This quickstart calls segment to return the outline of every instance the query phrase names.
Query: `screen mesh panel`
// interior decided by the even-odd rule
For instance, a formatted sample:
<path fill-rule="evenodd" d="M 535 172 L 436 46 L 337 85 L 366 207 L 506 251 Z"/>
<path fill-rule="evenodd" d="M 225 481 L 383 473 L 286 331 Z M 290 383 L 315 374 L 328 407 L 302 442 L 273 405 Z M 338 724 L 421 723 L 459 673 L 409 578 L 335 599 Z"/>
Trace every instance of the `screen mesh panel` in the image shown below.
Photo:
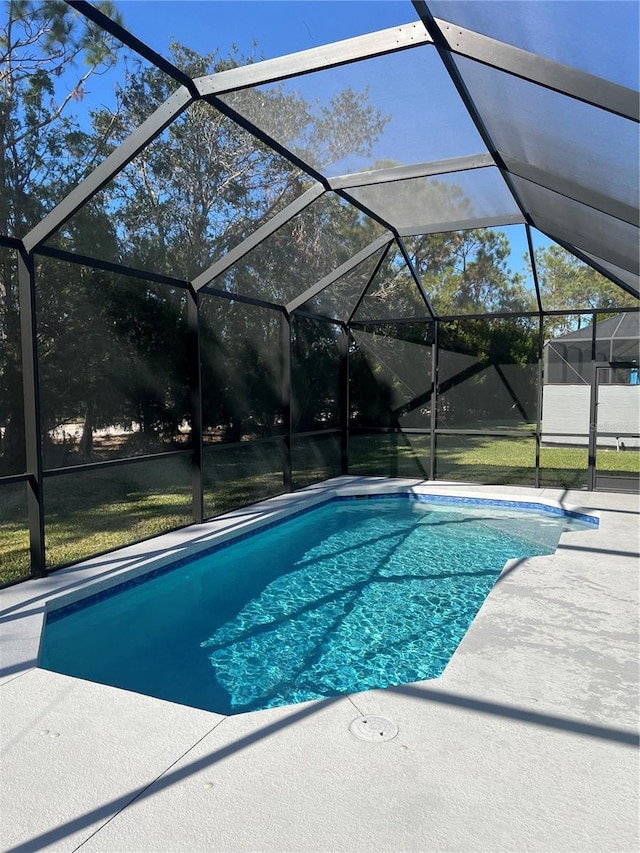
<path fill-rule="evenodd" d="M 331 193 L 326 193 L 247 254 L 236 264 L 213 281 L 212 286 L 218 289 L 264 299 L 276 304 L 286 304 L 340 266 L 383 233 L 383 227 L 353 208 Z"/>
<path fill-rule="evenodd" d="M 48 242 L 52 245 L 103 260 L 116 260 L 133 267 L 173 276 L 180 279 L 193 278 L 301 194 L 310 182 L 300 171 L 206 102 L 200 101 L 193 104 L 139 154 L 82 209 L 75 214 Z"/>
<path fill-rule="evenodd" d="M 540 450 L 540 466 L 539 479 L 540 487 L 545 487 L 569 489 L 586 489 L 588 485 L 588 450 L 586 446 L 587 441 L 580 440 L 585 446 L 581 447 L 564 440 L 560 441 L 556 438 L 554 446 L 550 442 L 544 442 Z"/>
<path fill-rule="evenodd" d="M 535 440 L 533 436 L 507 437 L 493 435 L 485 436 L 463 435 L 436 435 L 436 479 L 480 483 L 489 485 L 512 484 L 531 486 L 535 485 Z"/>
<path fill-rule="evenodd" d="M 496 147 L 502 154 L 536 167 L 548 176 L 549 187 L 554 188 L 554 176 L 589 191 L 594 191 L 636 208 L 638 204 L 638 179 L 639 141 L 636 123 L 593 106 L 473 61 L 461 58 L 457 62 L 477 108 L 480 112 Z M 616 165 L 612 169 L 612 157 Z"/>
<path fill-rule="evenodd" d="M 620 50 L 620 33 L 639 33 L 638 5 L 624 0 L 590 0 L 588 6 L 560 0 L 495 0 L 485 3 L 466 0 L 431 0 L 428 5 L 434 16 L 579 69 L 625 86 L 638 89 L 637 52 Z M 593 32 L 598 34 L 597 49 L 594 49 Z"/>
<path fill-rule="evenodd" d="M 46 2 L 4 5 L 0 28 L 3 56 L 3 107 L 9 120 L 3 123 L 3 166 L 0 179 L 0 194 L 9 207 L 0 214 L 0 233 L 22 237 L 106 158 L 124 136 L 141 124 L 164 99 L 164 75 L 112 36 L 101 30 L 69 5 Z M 122 94 L 126 90 L 132 99 L 133 81 L 144 77 L 154 77 L 159 83 L 136 100 L 133 112 L 124 108 Z M 167 81 L 167 96 L 179 87 L 174 81 Z"/>
<path fill-rule="evenodd" d="M 619 362 L 640 364 L 640 313 L 625 313 L 596 322 L 596 362 Z M 629 373 L 630 368 L 621 368 L 620 371 L 612 370 L 609 381 L 624 384 L 638 384 L 633 370 Z M 599 382 L 603 381 L 601 376 Z"/>
<path fill-rule="evenodd" d="M 187 456 L 174 457 L 62 474 L 44 479 L 45 531 L 47 569 L 71 562 L 188 524 L 191 520 L 191 459 Z"/>
<path fill-rule="evenodd" d="M 364 430 L 350 432 L 349 441 L 349 475 L 397 477 L 428 479 L 430 468 L 430 436 L 411 434 L 400 432 L 368 433 Z"/>
<path fill-rule="evenodd" d="M 543 352 L 542 423 L 542 448 L 549 451 L 540 454 L 542 481 L 548 485 L 553 484 L 557 476 L 559 484 L 579 485 L 584 477 L 586 482 L 587 458 L 575 448 L 587 447 L 589 435 L 591 385 L 594 374 L 593 349 L 593 315 L 557 315 L 545 318 L 545 342 Z M 542 467 L 546 468 L 543 478 Z M 568 450 L 565 458 L 563 450 Z"/>
<path fill-rule="evenodd" d="M 429 316 L 429 310 L 399 248 L 393 245 L 365 293 L 353 316 L 353 320 L 359 322 L 373 322 L 381 320 L 422 318 Z"/>
<path fill-rule="evenodd" d="M 187 340 L 185 291 L 84 267 L 42 259 L 36 274 L 40 391 L 44 465 L 48 468 L 188 447 Z"/>
<path fill-rule="evenodd" d="M 17 274 L 17 259 L 14 251 L 0 247 L 0 476 L 21 473 L 25 471 L 25 435 L 22 361 L 19 294 Z"/>
<path fill-rule="evenodd" d="M 495 429 L 532 429 L 537 422 L 537 324 L 518 318 L 487 321 L 471 320 L 440 324 L 438 376 L 439 386 L 437 428 L 466 429 L 490 428 Z"/>
<path fill-rule="evenodd" d="M 535 248 L 535 259 L 542 306 L 547 311 L 595 308 L 612 308 L 624 306 L 638 307 L 638 299 L 630 294 L 569 252 L 554 243 Z"/>
<path fill-rule="evenodd" d="M 291 319 L 291 419 L 293 431 L 298 432 L 334 428 L 340 426 L 342 391 L 340 384 L 340 356 L 338 342 L 341 333 L 339 327 L 329 323 L 295 315 Z"/>
<path fill-rule="evenodd" d="M 201 293 L 200 337 L 203 431 L 205 444 L 221 441 L 238 441 L 245 438 L 262 438 L 282 433 L 285 429 L 282 402 L 283 367 L 282 356 L 282 316 L 280 312 Z"/>
<path fill-rule="evenodd" d="M 27 500 L 27 483 L 0 483 L 0 585 L 27 577 L 30 573 L 29 530 Z"/>
<path fill-rule="evenodd" d="M 585 255 L 614 276 L 633 288 L 638 292 L 640 285 L 640 280 L 639 276 L 628 271 L 614 264 L 609 263 L 589 252 L 585 252 Z M 619 297 L 627 301 L 627 296 L 619 294 Z"/>
<path fill-rule="evenodd" d="M 525 232 L 519 225 L 507 228 L 481 229 L 425 235 L 407 239 L 405 243 L 429 299 L 436 313 L 444 317 L 457 315 L 531 311 L 537 310 L 537 301 L 528 258 Z"/>
<path fill-rule="evenodd" d="M 357 351 L 350 353 L 350 422 L 353 426 L 368 427 L 395 427 L 429 429 L 430 425 L 432 382 L 432 350 L 429 328 L 416 325 L 402 328 L 405 339 L 389 334 L 352 330 L 353 339 L 357 346 Z"/>
<path fill-rule="evenodd" d="M 349 189 L 349 194 L 404 233 L 422 234 L 431 231 L 457 230 L 462 227 L 470 227 L 476 222 L 480 225 L 487 219 L 504 218 L 505 222 L 512 221 L 516 216 L 523 220 L 516 204 L 497 168 L 487 167 L 431 177 L 425 177 Z"/>
<path fill-rule="evenodd" d="M 578 385 L 589 386 L 592 376 L 592 342 L 591 327 L 587 326 L 585 337 L 573 337 L 571 333 L 549 341 L 545 345 L 545 384 L 552 385 Z"/>
<path fill-rule="evenodd" d="M 284 441 L 281 437 L 262 441 L 248 441 L 232 444 L 210 444 L 205 447 L 203 462 L 204 504 L 204 516 L 209 518 L 284 492 L 283 477 Z"/>
<path fill-rule="evenodd" d="M 317 295 L 304 304 L 302 308 L 308 311 L 344 321 L 348 320 L 363 294 L 374 273 L 384 251 L 383 248 L 362 262 L 355 268 L 334 282 Z"/>
<path fill-rule="evenodd" d="M 639 269 L 638 252 L 638 240 L 639 230 L 634 226 L 528 181 L 513 177 L 513 182 L 537 228 L 554 238 L 591 252 L 609 263 L 619 266 L 636 275 Z"/>
<path fill-rule="evenodd" d="M 295 435 L 292 442 L 291 453 L 292 477 L 292 485 L 295 490 L 337 476 L 341 475 L 341 438 L 339 434 L 330 433 L 326 435 L 315 435 L 311 436 Z"/>
<path fill-rule="evenodd" d="M 411 164 L 481 152 L 486 150 L 476 129 L 459 99 L 452 83 L 432 45 L 424 45 L 412 49 L 310 74 L 280 83 L 266 85 L 223 95 L 222 100 L 314 168 L 331 177 L 371 168 L 373 164 Z"/>

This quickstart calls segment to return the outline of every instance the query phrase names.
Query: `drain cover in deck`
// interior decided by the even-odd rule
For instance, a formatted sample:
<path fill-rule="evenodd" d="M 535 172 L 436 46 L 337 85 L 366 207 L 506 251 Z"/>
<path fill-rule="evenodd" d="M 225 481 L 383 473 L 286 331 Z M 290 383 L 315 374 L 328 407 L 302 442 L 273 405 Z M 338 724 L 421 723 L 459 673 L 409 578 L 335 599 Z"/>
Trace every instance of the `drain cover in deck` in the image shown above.
<path fill-rule="evenodd" d="M 357 718 L 352 722 L 349 728 L 350 732 L 359 739 L 372 742 L 379 741 L 387 741 L 395 738 L 398 733 L 398 728 L 396 724 L 387 718 L 369 715 Z"/>

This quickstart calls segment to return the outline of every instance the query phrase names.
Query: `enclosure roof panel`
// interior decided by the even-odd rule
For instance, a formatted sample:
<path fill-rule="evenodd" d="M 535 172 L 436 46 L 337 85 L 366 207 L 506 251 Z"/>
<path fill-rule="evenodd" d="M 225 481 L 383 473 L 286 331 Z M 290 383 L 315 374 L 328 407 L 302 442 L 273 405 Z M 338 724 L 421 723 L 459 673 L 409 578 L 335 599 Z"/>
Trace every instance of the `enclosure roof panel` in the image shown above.
<path fill-rule="evenodd" d="M 489 167 L 403 181 L 349 189 L 346 193 L 386 220 L 402 234 L 423 234 L 479 227 L 489 222 L 493 225 L 523 223 L 524 219 L 497 168 Z"/>
<path fill-rule="evenodd" d="M 610 274 L 613 278 L 617 278 L 634 291 L 634 294 L 638 299 L 640 286 L 640 275 L 632 273 L 614 264 L 609 263 L 602 259 L 588 252 L 583 253 L 597 266 L 601 268 L 605 274 Z"/>
<path fill-rule="evenodd" d="M 596 335 L 598 340 L 611 339 L 625 339 L 638 340 L 640 336 L 640 314 L 635 311 L 596 321 Z M 573 340 L 592 339 L 593 327 L 589 325 L 554 338 L 554 340 Z"/>
<path fill-rule="evenodd" d="M 558 242 L 571 245 L 602 258 L 609 264 L 617 266 L 637 276 L 639 271 L 638 244 L 638 228 L 634 226 L 529 181 L 514 177 L 513 182 L 525 206 L 537 228 Z"/>
<path fill-rule="evenodd" d="M 637 54 L 634 50 L 621 50 L 621 43 L 627 35 L 638 34 L 640 5 L 628 0 L 590 0 L 588 4 L 567 0 L 493 0 L 487 3 L 474 0 L 432 0 L 427 4 L 433 15 L 533 53 L 637 90 L 639 73 Z M 594 32 L 598 40 L 594 44 Z"/>
<path fill-rule="evenodd" d="M 364 15 L 361 0 L 340 0 L 340 14 L 327 14 L 327 3 L 307 2 L 241 2 L 230 0 L 163 0 L 158 13 L 150 22 L 150 0 L 117 0 L 116 5 L 122 13 L 127 29 L 167 59 L 173 59 L 168 46 L 175 40 L 202 54 L 217 50 L 222 59 L 235 50 L 239 61 L 251 57 L 254 62 L 260 59 L 271 59 L 367 34 L 374 31 L 420 21 L 411 2 L 407 0 L 371 4 Z M 262 14 L 258 6 L 268 6 L 268 14 Z"/>
<path fill-rule="evenodd" d="M 453 85 L 432 44 L 419 44 L 409 49 L 361 60 L 357 62 L 221 95 L 222 102 L 312 168 L 329 178 L 339 175 L 388 166 L 404 166 L 440 159 L 476 154 L 487 151 L 472 120 L 457 96 Z M 339 126 L 331 139 L 322 139 L 317 129 L 330 130 L 335 114 L 347 110 L 351 118 L 347 127 Z M 287 109 L 294 103 L 306 105 L 307 119 L 302 121 L 298 110 L 293 120 Z"/>
<path fill-rule="evenodd" d="M 316 190 L 355 205 L 355 218 L 368 215 L 396 237 L 527 222 L 630 291 L 637 290 L 640 144 L 638 134 L 638 3 L 594 0 L 587 4 L 565 0 L 467 2 L 467 0 L 421 0 L 369 4 L 341 2 L 338 16 L 329 3 L 163 2 L 161 20 L 150 22 L 149 3 L 116 2 L 122 23 L 85 3 L 72 1 L 73 14 L 107 26 L 111 39 L 119 39 L 165 82 L 159 88 L 165 101 L 151 101 L 104 154 L 89 160 L 98 166 L 92 173 L 75 171 L 67 183 L 69 194 L 49 207 L 39 199 L 40 221 L 28 222 L 24 246 L 32 251 L 64 229 L 77 230 L 74 218 L 87 207 L 87 223 L 95 222 L 93 202 L 111 218 L 111 237 L 115 245 L 130 225 L 117 222 L 118 205 L 130 199 L 124 188 L 135 162 L 158 150 L 158 139 L 175 138 L 178 142 L 187 121 L 206 110 L 225 115 L 220 125 L 228 136 L 208 132 L 219 125 L 201 123 L 198 142 L 214 161 L 218 145 L 231 138 L 225 129 L 231 124 L 255 140 L 255 150 L 268 148 L 286 164 L 292 191 L 247 220 L 242 206 L 254 209 L 260 188 L 253 184 L 243 190 L 239 182 L 236 207 L 240 226 L 218 229 L 216 203 L 206 198 L 209 231 L 213 221 L 215 234 L 207 248 L 199 236 L 185 233 L 179 258 L 182 278 L 202 271 L 204 285 L 249 247 L 251 230 L 261 229 L 255 244 L 266 234 L 265 223 L 316 181 Z M 167 197 L 184 205 L 184 215 L 170 211 L 172 223 L 189 219 L 193 197 L 184 191 L 185 179 L 168 169 L 161 205 L 168 210 Z M 320 278 L 303 275 L 297 292 L 287 286 L 285 304 L 301 305 Z M 129 59 L 113 67 L 125 71 L 125 81 L 115 86 L 121 94 L 135 77 Z M 339 264 L 324 266 L 321 278 L 330 275 L 346 260 L 339 251 Z M 41 198 L 51 199 L 65 183 L 58 181 Z M 288 223 L 284 214 L 275 224 L 286 234 Z M 92 113 L 80 122 L 88 132 Z M 146 245 L 155 245 L 153 236 L 145 232 Z M 193 264 L 185 261 L 185 252 L 193 251 Z M 225 189 L 236 192 L 232 176 Z M 377 229 L 366 226 L 370 240 Z"/>

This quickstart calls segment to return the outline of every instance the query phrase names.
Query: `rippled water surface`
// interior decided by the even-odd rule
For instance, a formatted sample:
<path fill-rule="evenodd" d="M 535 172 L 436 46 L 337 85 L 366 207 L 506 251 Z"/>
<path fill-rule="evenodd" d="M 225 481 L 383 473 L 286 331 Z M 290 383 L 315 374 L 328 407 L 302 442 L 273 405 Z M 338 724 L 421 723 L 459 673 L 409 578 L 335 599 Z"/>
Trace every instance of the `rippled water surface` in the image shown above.
<path fill-rule="evenodd" d="M 555 514 L 478 504 L 432 503 L 397 497 L 371 500 L 337 500 L 144 581 L 126 585 L 50 615 L 44 634 L 41 667 L 197 707 L 228 714 L 438 677 L 442 673 L 508 559 L 553 553 L 562 530 L 592 527 L 577 519 Z"/>

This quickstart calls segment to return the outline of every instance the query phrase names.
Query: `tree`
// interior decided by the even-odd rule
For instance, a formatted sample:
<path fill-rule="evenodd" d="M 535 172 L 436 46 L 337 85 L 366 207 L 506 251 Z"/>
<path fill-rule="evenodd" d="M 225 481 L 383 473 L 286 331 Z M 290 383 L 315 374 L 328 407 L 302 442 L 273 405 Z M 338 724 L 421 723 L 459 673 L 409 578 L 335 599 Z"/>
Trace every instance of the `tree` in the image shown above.
<path fill-rule="evenodd" d="M 0 235 L 21 236 L 41 219 L 59 198 L 92 168 L 94 158 L 99 152 L 87 145 L 87 135 L 70 113 L 74 103 L 82 99 L 87 81 L 116 62 L 117 44 L 109 35 L 78 15 L 64 2 L 35 3 L 30 0 L 10 0 L 3 4 L 4 17 L 0 29 L 0 60 L 2 64 L 0 91 Z M 24 436 L 18 294 L 14 255 L 4 249 L 0 254 L 0 424 L 4 431 L 0 464 L 0 470 L 24 470 Z M 47 287 L 52 292 L 60 282 L 53 276 L 40 284 L 40 304 L 46 304 Z M 111 3 L 98 4 L 108 15 L 120 20 Z"/>
<path fill-rule="evenodd" d="M 509 244 L 507 236 L 502 232 L 491 229 L 473 229 L 469 230 L 426 235 L 413 239 L 410 244 L 414 263 L 437 313 L 444 316 L 535 310 L 535 296 L 525 289 L 523 275 L 508 268 Z"/>
<path fill-rule="evenodd" d="M 94 204 L 105 205 L 118 224 L 122 261 L 136 267 L 165 272 L 181 278 L 191 278 L 255 230 L 258 225 L 303 192 L 309 181 L 298 169 L 204 100 L 192 104 L 159 138 L 146 147 L 98 197 Z M 277 138 L 303 133 L 308 138 L 309 158 L 319 164 L 340 158 L 348 146 L 356 146 L 356 150 L 367 152 L 385 120 L 366 103 L 366 95 L 349 89 L 337 94 L 329 107 L 315 114 L 304 100 L 277 85 L 260 94 L 261 111 L 278 119 Z M 114 143 L 124 141 L 150 111 L 150 107 L 164 102 L 176 88 L 174 82 L 156 68 L 148 67 L 132 72 L 121 92 L 117 117 L 105 112 L 94 116 L 94 132 L 99 138 L 108 131 Z M 245 57 L 233 52 L 224 58 L 217 51 L 203 56 L 175 42 L 171 46 L 172 61 L 194 78 L 222 71 L 256 60 L 255 56 Z M 227 98 L 237 108 L 241 93 Z M 365 125 L 358 139 L 353 128 Z"/>
<path fill-rule="evenodd" d="M 117 226 L 121 260 L 134 266 L 170 273 L 184 279 L 194 277 L 302 192 L 310 182 L 299 170 L 205 101 L 195 103 L 113 181 L 94 203 L 109 210 Z M 204 296 L 202 340 L 205 427 L 221 427 L 226 438 L 237 439 L 246 431 L 269 432 L 279 411 L 281 391 L 272 359 L 266 356 L 266 348 L 280 352 L 280 326 L 262 310 L 235 310 L 228 301 Z M 328 194 L 293 219 L 216 281 L 214 287 L 283 304 L 352 256 L 381 230 L 355 209 Z M 347 89 L 335 95 L 328 107 L 319 109 L 277 84 L 259 95 L 261 108 L 278 122 L 273 135 L 298 149 L 304 144 L 309 160 L 318 165 L 341 158 L 349 150 L 367 153 L 385 121 L 367 102 L 366 94 Z M 125 139 L 140 122 L 140 117 L 171 94 L 173 83 L 156 69 L 144 69 L 132 74 L 121 93 L 117 119 L 101 114 L 95 115 L 95 133 L 100 135 L 109 121 L 117 139 Z M 194 77 L 222 71 L 256 58 L 212 53 L 203 57 L 174 42 L 171 48 L 174 63 Z M 247 112 L 251 95 L 228 96 L 234 109 Z M 179 351 L 170 337 L 164 345 L 179 363 Z M 314 329 L 321 349 L 325 323 Z"/>
<path fill-rule="evenodd" d="M 0 94 L 0 233 L 19 236 L 39 221 L 50 206 L 93 167 L 97 151 L 82 144 L 87 139 L 77 120 L 69 112 L 74 102 L 82 100 L 87 82 L 93 75 L 102 73 L 116 62 L 118 42 L 87 19 L 78 16 L 65 2 L 55 0 L 40 4 L 31 0 L 9 0 L 4 3 L 5 19 L 0 32 L 2 79 Z M 99 8 L 117 21 L 121 19 L 111 2 L 101 2 Z"/>
<path fill-rule="evenodd" d="M 591 324 L 591 316 L 571 315 L 572 311 L 590 308 L 606 309 L 637 305 L 637 300 L 608 279 L 559 246 L 554 244 L 546 248 L 538 248 L 535 252 L 535 260 L 540 286 L 543 309 L 550 311 L 566 311 L 568 315 L 550 316 L 546 318 L 546 326 L 547 334 L 552 337 L 580 328 L 584 323 Z"/>
<path fill-rule="evenodd" d="M 421 235 L 404 239 L 412 261 L 435 312 L 440 316 L 458 318 L 439 324 L 440 371 L 439 394 L 440 423 L 453 426 L 480 421 L 530 420 L 535 410 L 534 378 L 530 365 L 535 363 L 537 350 L 537 323 L 517 316 L 519 312 L 536 309 L 535 296 L 525 288 L 523 276 L 508 269 L 509 243 L 505 234 L 492 228 Z M 395 256 L 381 271 L 382 282 L 374 281 L 370 289 L 380 302 L 378 317 L 415 317 L 426 313 L 415 286 L 410 287 L 407 266 Z M 434 181 L 425 192 L 446 218 L 464 219 L 470 205 L 459 188 Z M 391 400 L 403 390 L 403 377 L 409 376 L 420 349 L 413 347 L 407 364 L 397 363 L 392 380 L 375 358 L 371 360 L 372 377 L 384 386 L 378 396 L 382 401 Z M 429 377 L 425 376 L 422 383 L 414 381 L 407 386 L 424 388 L 400 409 L 389 412 L 390 424 L 400 413 L 406 422 L 407 415 L 421 413 L 429 406 Z M 465 315 L 512 312 L 514 317 L 487 321 L 465 319 Z M 399 353 L 402 326 L 386 328 L 386 335 L 393 334 Z M 429 333 L 429 325 L 423 327 L 422 337 L 426 343 Z M 363 413 L 370 405 L 360 401 L 359 408 Z M 425 358 L 422 371 L 430 369 Z M 373 321 L 375 317 L 368 314 L 367 319 Z"/>

